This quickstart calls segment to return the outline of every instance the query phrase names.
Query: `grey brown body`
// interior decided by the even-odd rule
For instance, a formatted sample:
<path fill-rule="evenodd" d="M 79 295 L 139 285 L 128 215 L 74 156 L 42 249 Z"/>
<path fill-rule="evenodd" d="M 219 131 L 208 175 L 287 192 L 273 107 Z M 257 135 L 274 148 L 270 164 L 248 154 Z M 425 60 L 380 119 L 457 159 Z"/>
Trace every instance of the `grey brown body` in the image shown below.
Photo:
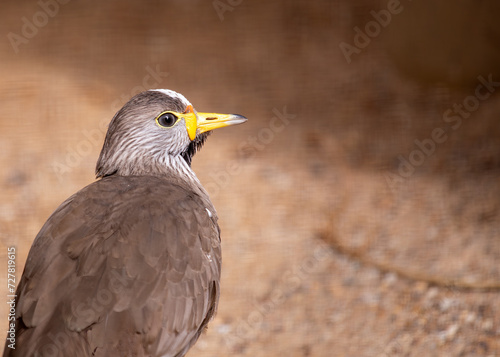
<path fill-rule="evenodd" d="M 33 242 L 17 292 L 15 350 L 6 345 L 3 356 L 84 357 L 179 357 L 185 355 L 215 313 L 219 297 L 221 260 L 220 235 L 215 208 L 191 167 L 192 156 L 202 147 L 211 130 L 245 122 L 246 118 L 240 115 L 197 112 L 182 94 L 166 89 L 156 89 L 137 94 L 124 105 L 111 120 L 96 168 L 97 181 L 78 192 L 63 203 L 46 222 Z"/>
<path fill-rule="evenodd" d="M 18 290 L 16 349 L 5 348 L 4 356 L 86 356 L 183 356 L 198 337 L 214 313 L 218 302 L 221 259 L 219 230 L 215 210 L 207 196 L 195 192 L 181 180 L 151 176 L 109 176 L 91 184 L 68 199 L 53 213 L 36 238 L 28 258 Z"/>

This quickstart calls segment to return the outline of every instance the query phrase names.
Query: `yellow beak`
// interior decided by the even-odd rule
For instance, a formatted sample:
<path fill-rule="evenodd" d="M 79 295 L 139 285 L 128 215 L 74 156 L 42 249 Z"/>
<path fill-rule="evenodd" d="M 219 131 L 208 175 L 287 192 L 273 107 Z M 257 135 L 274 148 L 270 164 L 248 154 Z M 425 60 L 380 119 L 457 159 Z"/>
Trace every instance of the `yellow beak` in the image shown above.
<path fill-rule="evenodd" d="M 248 119 L 242 115 L 232 114 L 206 113 L 196 113 L 190 105 L 182 116 L 185 120 L 188 133 L 191 140 L 195 139 L 197 134 L 199 134 L 219 128 L 244 123 Z"/>

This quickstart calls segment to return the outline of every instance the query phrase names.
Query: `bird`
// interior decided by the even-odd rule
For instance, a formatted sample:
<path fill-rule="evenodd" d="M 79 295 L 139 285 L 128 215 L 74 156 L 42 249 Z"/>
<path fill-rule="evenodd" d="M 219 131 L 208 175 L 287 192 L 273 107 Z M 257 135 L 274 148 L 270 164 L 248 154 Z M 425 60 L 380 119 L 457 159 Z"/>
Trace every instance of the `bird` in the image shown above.
<path fill-rule="evenodd" d="M 216 312 L 220 293 L 221 263 L 221 243 L 217 212 L 204 188 L 191 167 L 192 158 L 203 145 L 212 130 L 245 122 L 248 118 L 235 114 L 201 113 L 180 93 L 166 89 L 152 89 L 135 95 L 116 113 L 110 122 L 96 167 L 96 180 L 64 201 L 47 220 L 33 242 L 16 293 L 15 346 L 7 342 L 3 357 L 29 356 L 116 357 L 148 356 L 181 357 L 191 348 Z"/>

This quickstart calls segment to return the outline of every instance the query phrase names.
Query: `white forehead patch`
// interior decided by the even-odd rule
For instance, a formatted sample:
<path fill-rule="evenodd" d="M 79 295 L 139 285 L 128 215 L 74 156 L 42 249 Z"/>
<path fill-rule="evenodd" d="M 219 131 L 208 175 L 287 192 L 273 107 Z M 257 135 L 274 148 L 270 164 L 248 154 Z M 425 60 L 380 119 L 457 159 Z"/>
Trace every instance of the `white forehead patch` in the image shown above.
<path fill-rule="evenodd" d="M 173 98 L 175 98 L 183 102 L 186 106 L 191 105 L 191 103 L 181 94 L 172 90 L 164 89 L 152 89 L 149 91 L 155 91 L 160 92 L 164 94 Z"/>

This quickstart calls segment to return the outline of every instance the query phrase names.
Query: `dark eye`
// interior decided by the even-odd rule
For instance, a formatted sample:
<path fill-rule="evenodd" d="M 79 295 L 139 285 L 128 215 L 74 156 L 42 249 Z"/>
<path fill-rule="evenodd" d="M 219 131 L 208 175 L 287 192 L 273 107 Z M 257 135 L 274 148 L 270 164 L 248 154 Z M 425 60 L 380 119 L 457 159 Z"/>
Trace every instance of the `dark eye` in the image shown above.
<path fill-rule="evenodd" d="M 164 113 L 157 118 L 157 122 L 160 126 L 165 127 L 171 127 L 176 123 L 177 119 L 177 118 L 174 114 L 170 113 Z"/>

